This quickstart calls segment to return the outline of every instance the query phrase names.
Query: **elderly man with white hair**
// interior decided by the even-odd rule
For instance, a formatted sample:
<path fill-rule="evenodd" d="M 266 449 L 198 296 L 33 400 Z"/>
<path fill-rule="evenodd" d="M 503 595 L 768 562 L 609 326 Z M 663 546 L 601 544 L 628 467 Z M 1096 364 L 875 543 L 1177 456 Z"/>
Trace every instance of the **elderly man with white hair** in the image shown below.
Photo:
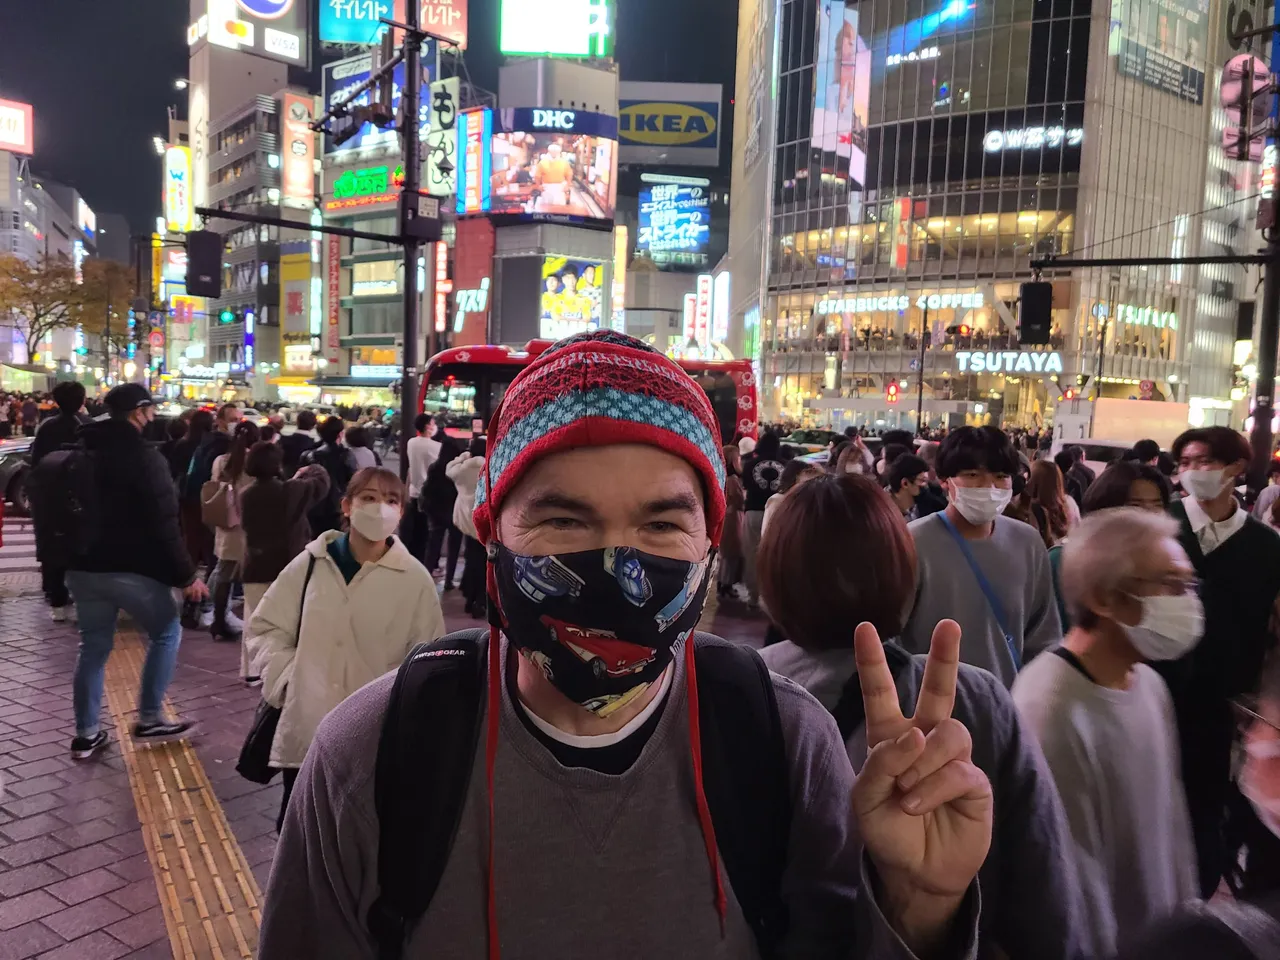
<path fill-rule="evenodd" d="M 1180 768 L 1177 732 L 1171 697 L 1161 677 L 1143 661 L 1174 660 L 1196 645 L 1203 631 L 1203 614 L 1193 567 L 1177 539 L 1177 523 L 1169 517 L 1133 508 L 1100 511 L 1086 518 L 1067 541 L 1062 562 L 1063 591 L 1074 625 L 1061 646 L 1027 664 L 1012 688 L 1014 701 L 1029 727 L 1036 732 L 1067 811 L 1089 914 L 1088 930 L 1096 956 L 1109 956 L 1132 935 L 1171 913 L 1179 903 L 1198 896 L 1195 849 Z"/>

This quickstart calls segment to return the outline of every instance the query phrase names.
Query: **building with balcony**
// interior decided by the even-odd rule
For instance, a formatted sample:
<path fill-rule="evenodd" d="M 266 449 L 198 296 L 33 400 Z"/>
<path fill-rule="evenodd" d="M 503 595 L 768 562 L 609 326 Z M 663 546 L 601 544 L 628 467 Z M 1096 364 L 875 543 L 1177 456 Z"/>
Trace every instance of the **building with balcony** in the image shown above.
<path fill-rule="evenodd" d="M 1231 54 L 1225 2 L 1213 0 L 1148 17 L 1145 4 L 1091 5 L 1085 0 L 782 0 L 777 4 L 741 0 L 729 252 L 735 283 L 734 333 L 759 361 L 763 416 L 842 426 L 914 427 L 919 400 L 926 424 L 1045 422 L 1068 386 L 1113 396 L 1189 401 L 1205 422 L 1225 422 L 1236 371 L 1232 357 L 1240 298 L 1251 299 L 1257 276 L 1251 266 L 1046 270 L 1054 292 L 1050 343 L 1019 345 L 1020 284 L 1033 278 L 1031 260 L 1050 255 L 1168 257 L 1250 252 L 1257 204 L 1257 170 L 1226 158 L 1220 146 L 1225 117 L 1217 105 L 1217 69 Z"/>

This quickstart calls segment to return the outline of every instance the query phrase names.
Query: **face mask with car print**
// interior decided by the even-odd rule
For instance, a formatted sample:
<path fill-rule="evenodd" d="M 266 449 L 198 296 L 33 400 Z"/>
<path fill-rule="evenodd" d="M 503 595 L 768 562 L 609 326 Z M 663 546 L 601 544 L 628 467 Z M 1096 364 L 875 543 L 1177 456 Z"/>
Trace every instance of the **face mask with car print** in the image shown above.
<path fill-rule="evenodd" d="M 682 643 L 690 642 L 704 604 L 710 558 L 692 562 L 654 556 L 626 546 L 547 556 L 524 556 L 495 543 L 489 546 L 495 565 L 500 610 L 492 613 L 508 640 L 567 698 L 604 718 L 636 701 L 664 673 Z"/>

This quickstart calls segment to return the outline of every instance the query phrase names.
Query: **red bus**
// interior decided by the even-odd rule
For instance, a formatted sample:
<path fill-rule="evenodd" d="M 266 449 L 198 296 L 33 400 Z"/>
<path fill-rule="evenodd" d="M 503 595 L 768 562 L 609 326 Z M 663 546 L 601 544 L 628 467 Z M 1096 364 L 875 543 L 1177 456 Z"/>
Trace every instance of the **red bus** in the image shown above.
<path fill-rule="evenodd" d="M 459 347 L 442 351 L 429 361 L 419 397 L 419 410 L 430 414 L 445 413 L 450 419 L 450 433 L 465 437 L 485 428 L 514 377 L 535 358 L 552 345 L 552 340 L 532 340 L 523 348 L 487 345 Z M 680 364 L 707 393 L 718 420 L 724 442 L 728 443 L 740 436 L 757 437 L 757 390 L 750 360 L 679 360 Z"/>

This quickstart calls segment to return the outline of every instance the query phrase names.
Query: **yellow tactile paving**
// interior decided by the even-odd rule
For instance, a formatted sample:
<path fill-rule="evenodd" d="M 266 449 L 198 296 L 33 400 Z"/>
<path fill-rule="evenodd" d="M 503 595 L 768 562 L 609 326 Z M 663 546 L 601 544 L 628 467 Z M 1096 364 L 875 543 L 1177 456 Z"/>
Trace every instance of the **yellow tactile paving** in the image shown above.
<path fill-rule="evenodd" d="M 145 649 L 144 642 L 134 631 L 120 631 L 106 669 L 106 694 L 129 777 L 147 853 L 154 873 L 175 960 L 250 960 L 255 953 L 260 919 L 261 894 L 194 749 L 186 742 L 135 748 L 129 736 Z"/>

